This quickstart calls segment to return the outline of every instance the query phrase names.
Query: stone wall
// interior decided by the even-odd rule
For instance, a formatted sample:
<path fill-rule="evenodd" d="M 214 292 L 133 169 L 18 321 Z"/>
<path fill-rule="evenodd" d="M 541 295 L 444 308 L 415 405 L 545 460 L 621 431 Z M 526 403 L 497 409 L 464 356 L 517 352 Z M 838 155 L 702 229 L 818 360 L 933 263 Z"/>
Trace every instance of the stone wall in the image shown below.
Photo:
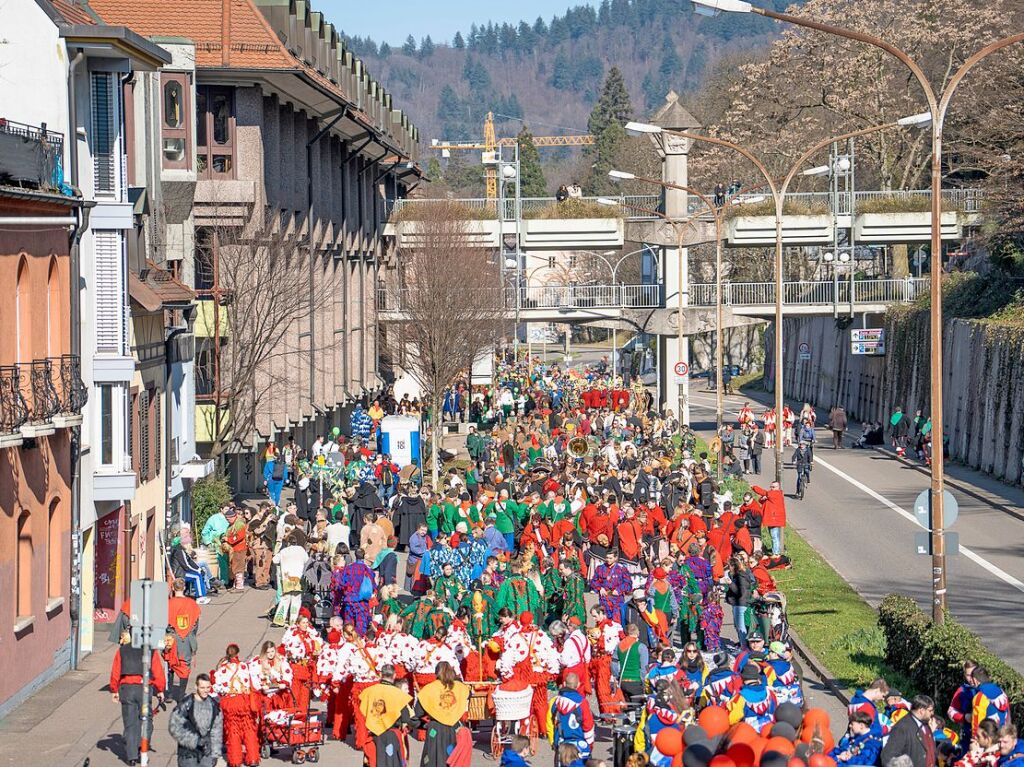
<path fill-rule="evenodd" d="M 886 327 L 887 353 L 884 357 L 851 356 L 849 328 L 839 329 L 832 317 L 795 318 L 784 321 L 785 394 L 788 399 L 810 402 L 823 409 L 842 404 L 852 422 L 868 420 L 885 422 L 898 405 L 911 414 L 920 409 L 927 414 L 930 403 L 929 361 L 930 357 L 928 310 L 903 307 L 883 316 L 869 316 L 866 327 Z M 1017 485 L 1022 481 L 1024 462 L 1024 329 L 992 322 L 955 319 L 947 322 L 943 338 L 944 356 L 943 398 L 945 430 L 952 459 Z M 766 330 L 766 388 L 774 389 L 773 328 Z M 809 344 L 810 360 L 799 361 L 800 343 Z"/>

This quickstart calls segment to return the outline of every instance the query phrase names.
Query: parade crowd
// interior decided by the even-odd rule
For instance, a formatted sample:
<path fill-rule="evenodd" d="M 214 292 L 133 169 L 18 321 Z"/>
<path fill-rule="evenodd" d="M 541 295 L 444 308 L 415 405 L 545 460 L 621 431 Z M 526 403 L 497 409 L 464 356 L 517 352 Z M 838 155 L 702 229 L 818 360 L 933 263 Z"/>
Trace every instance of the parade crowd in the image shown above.
<path fill-rule="evenodd" d="M 410 738 L 421 740 L 423 767 L 468 767 L 481 738 L 487 738 L 491 756 L 512 767 L 537 759 L 571 767 L 606 764 L 593 756 L 598 737 L 609 738 L 613 767 L 835 767 L 838 763 L 903 767 L 1022 767 L 1024 750 L 1009 719 L 1007 698 L 981 667 L 965 663 L 965 682 L 942 719 L 927 695 L 906 700 L 880 679 L 853 697 L 846 722 L 830 722 L 824 710 L 808 707 L 774 571 L 793 565 L 785 555 L 786 499 L 776 482 L 733 497 L 698 437 L 669 410 L 657 412 L 643 386 L 624 387 L 603 362 L 581 370 L 504 359 L 492 390 L 453 386 L 438 421 L 468 419 L 467 460 L 450 463 L 436 492 L 376 448 L 384 415 L 420 411 L 389 397 L 353 413 L 348 438 L 336 430 L 304 451 L 292 442 L 266 449 L 263 475 L 269 500 L 254 510 L 228 506 L 209 518 L 194 540 L 186 527 L 173 542 L 174 589 L 167 640 L 150 658 L 152 690 L 176 702 L 168 725 L 182 766 L 211 767 L 223 755 L 229 767 L 253 767 L 279 750 L 290 749 L 293 761 L 316 761 L 324 737 L 349 742 L 372 767 L 400 767 L 408 762 Z M 268 619 L 284 633 L 247 654 L 240 636 L 211 671 L 191 676 L 202 603 L 218 588 L 246 589 L 277 591 Z M 814 444 L 814 410 L 755 413 L 745 404 L 737 424 L 723 429 L 715 455 L 730 475 L 758 474 L 760 451 L 779 440 L 809 454 Z M 111 674 L 111 691 L 123 708 L 127 761 L 139 759 L 143 659 L 125 631 Z M 735 631 L 722 632 L 727 611 Z M 832 431 L 846 420 L 832 413 Z"/>

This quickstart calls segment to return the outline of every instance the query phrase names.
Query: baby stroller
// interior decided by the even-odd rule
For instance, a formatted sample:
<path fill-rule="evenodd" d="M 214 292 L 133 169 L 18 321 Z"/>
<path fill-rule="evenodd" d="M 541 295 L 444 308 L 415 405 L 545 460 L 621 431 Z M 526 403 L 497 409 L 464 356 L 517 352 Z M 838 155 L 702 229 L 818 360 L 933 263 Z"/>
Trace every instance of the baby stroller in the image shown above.
<path fill-rule="evenodd" d="M 303 582 L 305 590 L 302 601 L 304 606 L 308 608 L 311 614 L 311 623 L 322 633 L 326 633 L 330 620 L 333 615 L 333 606 L 331 588 L 331 579 L 332 573 L 330 561 L 326 556 L 315 556 L 308 561 L 303 574 Z"/>
<path fill-rule="evenodd" d="M 272 708 L 265 704 L 260 714 L 260 745 L 261 757 L 267 759 L 278 750 L 291 749 L 291 760 L 293 764 L 301 764 L 307 761 L 313 763 L 318 762 L 320 757 L 320 748 L 325 740 L 324 726 L 326 718 L 325 712 L 310 708 L 304 711 L 297 710 L 293 693 L 289 690 L 281 694 L 284 699 L 284 707 Z M 280 699 L 276 705 L 281 705 Z"/>
<path fill-rule="evenodd" d="M 767 643 L 778 641 L 787 644 L 789 640 L 789 629 L 786 597 L 782 592 L 774 591 L 767 593 L 755 600 L 752 606 L 754 617 Z"/>

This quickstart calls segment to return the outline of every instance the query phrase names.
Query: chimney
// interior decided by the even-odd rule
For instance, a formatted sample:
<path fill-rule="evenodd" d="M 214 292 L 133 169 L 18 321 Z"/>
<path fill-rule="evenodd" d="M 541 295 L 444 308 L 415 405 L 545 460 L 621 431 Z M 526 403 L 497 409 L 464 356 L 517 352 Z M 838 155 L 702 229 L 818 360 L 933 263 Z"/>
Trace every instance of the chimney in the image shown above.
<path fill-rule="evenodd" d="M 222 0 L 222 66 L 230 66 L 231 35 L 231 17 L 232 9 L 231 7 L 233 0 Z"/>

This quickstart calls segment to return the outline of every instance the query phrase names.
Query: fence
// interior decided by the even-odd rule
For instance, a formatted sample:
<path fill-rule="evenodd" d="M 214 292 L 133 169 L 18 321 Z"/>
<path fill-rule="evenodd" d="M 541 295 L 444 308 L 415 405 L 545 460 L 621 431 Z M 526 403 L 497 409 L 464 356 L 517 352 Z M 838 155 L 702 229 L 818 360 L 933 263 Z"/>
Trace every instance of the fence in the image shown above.
<path fill-rule="evenodd" d="M 928 290 L 928 279 L 888 279 L 858 280 L 853 283 L 854 295 L 854 304 L 880 304 L 909 302 Z M 783 297 L 785 305 L 829 305 L 835 303 L 846 304 L 850 302 L 850 282 L 842 279 L 837 282 L 831 281 L 796 281 L 783 283 Z M 754 283 L 723 283 L 723 304 L 737 306 L 763 306 L 775 304 L 775 284 L 771 282 Z M 716 304 L 716 286 L 713 282 L 689 285 L 689 306 L 711 306 Z"/>

